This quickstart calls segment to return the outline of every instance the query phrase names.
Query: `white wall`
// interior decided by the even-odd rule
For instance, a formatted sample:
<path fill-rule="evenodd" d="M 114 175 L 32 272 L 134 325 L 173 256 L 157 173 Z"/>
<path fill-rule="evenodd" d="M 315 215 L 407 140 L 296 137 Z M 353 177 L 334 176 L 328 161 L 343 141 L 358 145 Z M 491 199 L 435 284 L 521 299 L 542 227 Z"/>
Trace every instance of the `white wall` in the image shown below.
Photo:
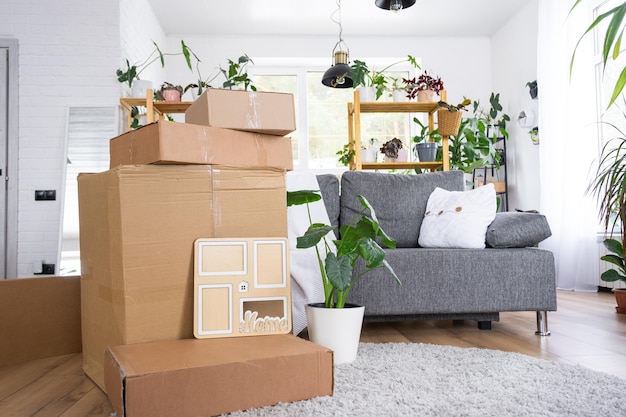
<path fill-rule="evenodd" d="M 527 5 L 492 37 L 493 90 L 499 93 L 504 110 L 513 120 L 507 125 L 510 136 L 507 146 L 509 205 L 510 210 L 517 208 L 524 210 L 539 209 L 539 145 L 533 145 L 528 134 L 530 128 L 521 126 L 516 122 L 520 111 L 532 111 L 536 116 L 538 111 L 537 100 L 531 100 L 526 83 L 537 79 L 537 43 L 538 21 L 538 0 L 530 0 Z M 541 96 L 541 88 L 539 84 L 539 100 Z"/>
<path fill-rule="evenodd" d="M 117 2 L 88 2 L 80 0 L 33 0 L 26 2 L 19 0 L 3 0 L 1 5 L 0 24 L 0 36 L 19 40 L 19 152 L 18 219 L 18 277 L 33 276 L 33 262 L 44 260 L 49 263 L 57 262 L 60 223 L 61 191 L 63 186 L 64 154 L 68 106 L 117 105 L 119 98 L 119 85 L 112 75 L 119 60 L 119 11 Z M 57 190 L 57 201 L 34 201 L 34 193 L 36 189 Z"/>

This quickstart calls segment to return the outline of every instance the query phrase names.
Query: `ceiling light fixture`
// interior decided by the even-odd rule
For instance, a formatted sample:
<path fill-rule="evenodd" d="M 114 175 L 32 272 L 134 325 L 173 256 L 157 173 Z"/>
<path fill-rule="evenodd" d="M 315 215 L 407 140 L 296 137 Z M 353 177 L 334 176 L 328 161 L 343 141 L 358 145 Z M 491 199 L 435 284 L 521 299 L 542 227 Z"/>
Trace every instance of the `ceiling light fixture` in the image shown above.
<path fill-rule="evenodd" d="M 387 10 L 390 10 L 394 12 L 399 12 L 400 10 L 408 8 L 412 6 L 416 3 L 416 0 L 374 0 L 377 7 Z"/>
<path fill-rule="evenodd" d="M 339 26 L 339 40 L 333 49 L 333 64 L 324 74 L 322 80 L 323 85 L 334 88 L 352 88 L 354 84 L 353 79 L 354 75 L 351 70 L 349 63 L 349 49 L 343 40 L 342 36 L 341 13 L 341 0 L 337 0 L 337 4 L 338 8 L 332 14 L 330 19 Z M 336 20 L 334 16 L 338 14 L 338 20 Z"/>

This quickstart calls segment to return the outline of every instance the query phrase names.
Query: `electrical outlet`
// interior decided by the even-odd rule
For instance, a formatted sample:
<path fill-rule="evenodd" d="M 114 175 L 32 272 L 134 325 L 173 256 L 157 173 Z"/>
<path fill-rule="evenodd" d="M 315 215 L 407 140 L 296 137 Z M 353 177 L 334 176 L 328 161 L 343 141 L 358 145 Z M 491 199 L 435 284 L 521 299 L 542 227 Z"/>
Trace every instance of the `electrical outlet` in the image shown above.
<path fill-rule="evenodd" d="M 53 275 L 55 274 L 55 264 L 43 264 L 42 267 L 42 274 L 46 274 Z"/>
<path fill-rule="evenodd" d="M 35 190 L 35 200 L 38 201 L 52 201 L 56 200 L 56 190 Z"/>

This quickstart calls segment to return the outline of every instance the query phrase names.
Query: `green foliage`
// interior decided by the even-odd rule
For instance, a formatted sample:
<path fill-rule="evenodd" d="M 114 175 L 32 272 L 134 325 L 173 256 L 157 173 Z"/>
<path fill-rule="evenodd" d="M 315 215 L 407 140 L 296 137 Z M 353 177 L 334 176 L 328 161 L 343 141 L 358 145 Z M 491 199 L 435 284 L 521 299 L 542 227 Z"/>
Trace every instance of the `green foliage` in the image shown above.
<path fill-rule="evenodd" d="M 354 141 L 352 141 L 344 145 L 342 149 L 336 152 L 336 155 L 339 156 L 338 161 L 344 166 L 348 166 L 353 159 L 356 153 L 357 152 L 353 149 Z"/>
<path fill-rule="evenodd" d="M 366 87 L 374 87 L 376 91 L 376 101 L 383 95 L 386 90 L 390 89 L 388 85 L 394 83 L 394 80 L 384 73 L 393 67 L 401 63 L 407 62 L 417 69 L 421 69 L 415 57 L 408 54 L 407 59 L 392 63 L 381 70 L 370 69 L 364 61 L 358 60 L 354 60 L 351 69 L 353 73 L 353 87 L 356 88 L 361 86 Z"/>
<path fill-rule="evenodd" d="M 609 60 L 609 56 L 614 61 L 618 58 L 620 53 L 622 40 L 625 28 L 626 6 L 626 1 L 621 4 L 606 12 L 599 15 L 590 25 L 581 36 L 576 45 L 572 54 L 570 62 L 570 76 L 572 72 L 577 48 L 584 37 L 606 19 L 609 20 L 602 44 L 603 72 Z M 612 106 L 623 90 L 626 83 L 626 65 L 621 71 L 615 85 L 607 108 Z M 580 4 L 582 0 L 577 0 L 571 8 L 570 13 Z"/>
<path fill-rule="evenodd" d="M 244 68 L 250 63 L 255 64 L 247 54 L 240 56 L 236 62 L 228 58 L 228 68 L 226 69 L 219 67 L 226 80 L 222 83 L 224 88 L 230 88 L 242 85 L 247 92 L 248 88 L 253 91 L 256 91 L 256 87 L 252 83 L 252 82 Z"/>
<path fill-rule="evenodd" d="M 303 236 L 297 238 L 297 249 L 315 248 L 322 279 L 325 296 L 325 307 L 330 308 L 344 308 L 351 287 L 366 273 L 377 268 L 386 268 L 398 284 L 402 283 L 385 259 L 385 253 L 375 239 L 379 239 L 387 248 L 395 248 L 395 240 L 388 236 L 380 226 L 373 208 L 363 195 L 358 196 L 362 209 L 353 223 L 343 225 L 340 230 L 341 239 L 333 240 L 335 251 L 332 250 L 327 240 L 327 234 L 336 228 L 319 223 L 312 223 L 310 214 L 309 203 L 320 200 L 319 191 L 311 190 L 303 190 L 294 192 L 287 192 L 287 206 L 306 204 L 310 225 L 308 229 Z M 353 275 L 354 268 L 359 257 L 365 262 L 365 271 L 357 275 Z M 322 262 L 319 246 L 322 241 L 327 258 Z"/>
<path fill-rule="evenodd" d="M 603 242 L 605 248 L 611 253 L 603 256 L 599 259 L 608 262 L 617 267 L 616 269 L 609 269 L 601 274 L 601 279 L 608 282 L 618 281 L 622 281 L 626 282 L 626 270 L 624 260 L 624 246 L 618 240 L 612 239 L 605 239 Z"/>

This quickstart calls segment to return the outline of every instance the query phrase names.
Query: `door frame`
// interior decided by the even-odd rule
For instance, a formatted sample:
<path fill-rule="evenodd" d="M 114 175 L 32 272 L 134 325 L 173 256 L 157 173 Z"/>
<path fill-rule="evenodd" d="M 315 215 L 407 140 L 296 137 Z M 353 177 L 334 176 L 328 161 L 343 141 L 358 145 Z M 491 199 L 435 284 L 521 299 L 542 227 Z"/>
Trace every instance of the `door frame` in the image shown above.
<path fill-rule="evenodd" d="M 6 239 L 4 271 L 0 271 L 0 279 L 17 278 L 18 216 L 18 187 L 19 155 L 18 122 L 19 95 L 18 72 L 19 44 L 17 39 L 11 38 L 0 38 L 0 48 L 8 48 L 8 76 L 7 85 L 8 89 L 7 112 L 7 146 L 6 167 L 0 179 L 6 181 L 6 212 L 5 231 Z"/>

